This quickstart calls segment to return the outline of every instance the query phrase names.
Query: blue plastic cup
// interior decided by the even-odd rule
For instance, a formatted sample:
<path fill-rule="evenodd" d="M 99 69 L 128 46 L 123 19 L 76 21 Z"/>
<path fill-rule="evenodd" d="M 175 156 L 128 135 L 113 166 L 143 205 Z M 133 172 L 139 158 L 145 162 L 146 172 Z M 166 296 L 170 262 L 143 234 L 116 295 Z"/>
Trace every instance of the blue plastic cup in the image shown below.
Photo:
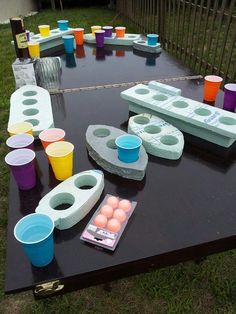
<path fill-rule="evenodd" d="M 160 35 L 154 34 L 148 34 L 147 37 L 147 42 L 149 46 L 153 46 L 157 45 L 158 40 L 159 36 Z"/>
<path fill-rule="evenodd" d="M 131 163 L 137 161 L 139 157 L 139 154 L 140 148 L 142 144 L 142 140 L 138 136 L 127 134 L 120 136 L 116 138 L 115 143 L 117 147 L 118 151 L 118 159 L 123 162 L 127 163 Z"/>
<path fill-rule="evenodd" d="M 73 53 L 74 51 L 74 36 L 72 35 L 66 35 L 62 36 L 62 37 L 64 44 L 65 52 L 68 53 Z"/>
<path fill-rule="evenodd" d="M 16 239 L 22 244 L 24 251 L 26 255 L 29 259 L 32 265 L 38 267 L 42 267 L 47 265 L 53 260 L 54 254 L 54 244 L 53 237 L 54 223 L 52 219 L 47 215 L 39 213 L 34 213 L 26 216 L 19 220 L 15 226 L 14 231 L 14 235 Z"/>
<path fill-rule="evenodd" d="M 59 30 L 62 31 L 68 30 L 68 20 L 58 20 L 57 22 Z"/>

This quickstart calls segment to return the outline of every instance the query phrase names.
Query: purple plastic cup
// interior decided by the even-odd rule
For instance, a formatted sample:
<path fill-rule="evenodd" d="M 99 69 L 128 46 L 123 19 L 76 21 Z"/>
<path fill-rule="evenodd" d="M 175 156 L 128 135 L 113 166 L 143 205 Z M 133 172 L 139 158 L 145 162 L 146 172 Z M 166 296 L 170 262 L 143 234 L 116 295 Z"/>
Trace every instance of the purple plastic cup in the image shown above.
<path fill-rule="evenodd" d="M 105 30 L 105 37 L 112 37 L 112 33 L 113 27 L 111 26 L 105 26 L 101 28 L 104 30 Z"/>
<path fill-rule="evenodd" d="M 236 84 L 234 83 L 229 83 L 224 86 L 224 98 L 223 109 L 234 112 L 236 107 Z"/>
<path fill-rule="evenodd" d="M 97 47 L 104 47 L 104 40 L 105 30 L 97 30 L 96 32 L 95 30 L 96 43 Z"/>
<path fill-rule="evenodd" d="M 32 188 L 36 185 L 36 181 L 35 160 L 35 152 L 29 149 L 16 149 L 12 151 L 5 156 L 5 161 L 9 166 L 20 190 L 28 190 Z"/>
<path fill-rule="evenodd" d="M 24 133 L 26 134 L 17 134 L 12 136 L 7 139 L 6 143 L 8 147 L 12 150 L 17 149 L 27 148 L 33 150 L 34 150 L 34 138 L 32 135 L 28 134 Z"/>

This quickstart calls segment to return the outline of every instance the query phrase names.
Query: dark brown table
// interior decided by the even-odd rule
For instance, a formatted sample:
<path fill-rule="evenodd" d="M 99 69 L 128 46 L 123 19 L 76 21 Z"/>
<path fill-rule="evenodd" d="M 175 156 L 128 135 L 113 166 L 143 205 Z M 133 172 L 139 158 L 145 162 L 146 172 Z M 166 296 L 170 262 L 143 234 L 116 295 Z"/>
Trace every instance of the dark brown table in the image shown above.
<path fill-rule="evenodd" d="M 51 264 L 43 268 L 36 268 L 31 266 L 13 235 L 13 229 L 16 222 L 25 215 L 33 212 L 41 198 L 59 183 L 54 176 L 39 142 L 36 142 L 36 149 L 38 180 L 37 186 L 29 191 L 19 191 L 13 178 L 10 179 L 5 287 L 6 294 L 24 290 L 33 289 L 37 298 L 64 292 L 106 282 L 184 261 L 197 258 L 236 247 L 236 209 L 235 205 L 236 195 L 236 144 L 226 149 L 189 135 L 185 134 L 185 146 L 182 158 L 178 162 L 150 156 L 145 178 L 141 182 L 128 180 L 105 172 L 105 188 L 101 200 L 108 193 L 133 200 L 137 200 L 138 204 L 115 251 L 111 252 L 97 248 L 80 240 L 80 235 L 96 208 L 96 205 L 87 217 L 70 229 L 63 231 L 55 230 L 55 258 Z M 111 88 L 105 89 L 52 95 L 52 102 L 55 126 L 66 130 L 66 139 L 75 145 L 74 160 L 74 173 L 98 167 L 88 155 L 85 144 L 85 131 L 90 124 L 107 124 L 126 130 L 129 116 L 128 104 L 118 96 L 124 88 Z M 85 46 L 86 58 L 75 59 L 77 67 L 66 68 L 66 57 L 62 56 L 63 71 L 62 88 L 97 85 L 128 81 L 146 80 L 191 75 L 190 71 L 180 63 L 164 52 L 151 65 L 147 64 L 147 56 L 133 54 L 132 50 L 125 51 L 125 56 L 116 56 L 117 47 L 108 48 L 112 51 L 104 60 L 96 59 L 92 46 Z M 203 88 L 202 81 L 197 80 L 172 81 L 170 85 L 181 88 L 182 95 L 201 101 Z M 222 104 L 222 91 L 218 98 L 218 106 Z M 46 288 L 41 283 L 49 283 Z M 59 281 L 50 285 L 55 280 Z"/>

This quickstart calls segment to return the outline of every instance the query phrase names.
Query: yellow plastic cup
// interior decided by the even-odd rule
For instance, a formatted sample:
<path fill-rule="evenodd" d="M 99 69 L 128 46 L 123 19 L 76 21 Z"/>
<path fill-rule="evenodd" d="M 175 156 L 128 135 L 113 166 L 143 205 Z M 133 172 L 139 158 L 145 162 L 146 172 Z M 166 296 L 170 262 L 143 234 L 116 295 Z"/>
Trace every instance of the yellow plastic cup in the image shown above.
<path fill-rule="evenodd" d="M 45 151 L 50 161 L 56 179 L 62 181 L 72 176 L 73 164 L 73 156 L 74 146 L 72 143 L 64 141 L 59 141 L 61 142 L 55 142 L 47 146 Z"/>
<path fill-rule="evenodd" d="M 92 36 L 96 37 L 95 36 L 95 31 L 100 30 L 101 30 L 101 26 L 91 26 Z"/>
<path fill-rule="evenodd" d="M 9 126 L 7 130 L 10 136 L 18 134 L 23 134 L 25 133 L 33 135 L 33 126 L 30 122 L 26 122 L 27 121 L 23 122 L 19 122 L 14 124 L 10 126 Z"/>
<path fill-rule="evenodd" d="M 50 25 L 40 25 L 38 26 L 40 34 L 42 37 L 46 37 L 50 35 Z"/>
<path fill-rule="evenodd" d="M 31 58 L 39 58 L 40 56 L 40 46 L 39 42 L 28 42 L 28 47 L 29 53 Z"/>

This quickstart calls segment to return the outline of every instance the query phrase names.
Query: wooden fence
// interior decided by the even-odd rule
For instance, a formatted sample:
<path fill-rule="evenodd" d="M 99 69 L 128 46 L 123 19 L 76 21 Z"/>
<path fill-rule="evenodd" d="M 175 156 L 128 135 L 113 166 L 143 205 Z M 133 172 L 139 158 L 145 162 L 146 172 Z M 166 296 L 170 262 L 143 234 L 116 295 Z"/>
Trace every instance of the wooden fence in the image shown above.
<path fill-rule="evenodd" d="M 236 82 L 236 0 L 116 0 L 117 13 L 120 13 L 123 17 L 136 26 L 137 31 L 143 34 L 152 33 L 159 33 L 162 47 L 179 58 L 194 71 L 199 74 L 214 74 L 222 76 L 226 82 Z"/>

